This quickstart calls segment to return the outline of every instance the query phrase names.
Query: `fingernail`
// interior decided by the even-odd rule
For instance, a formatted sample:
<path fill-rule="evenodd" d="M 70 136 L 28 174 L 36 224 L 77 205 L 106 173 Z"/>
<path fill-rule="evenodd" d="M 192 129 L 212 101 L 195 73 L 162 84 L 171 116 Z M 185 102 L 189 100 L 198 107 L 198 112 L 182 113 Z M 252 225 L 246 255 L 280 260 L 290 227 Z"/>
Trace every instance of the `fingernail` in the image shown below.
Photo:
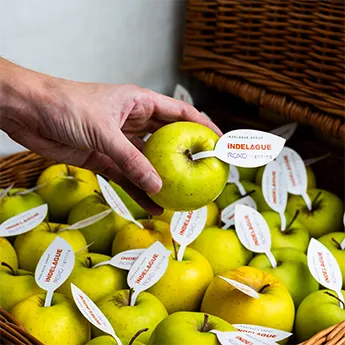
<path fill-rule="evenodd" d="M 140 180 L 140 184 L 145 191 L 151 194 L 155 194 L 159 192 L 162 186 L 162 181 L 160 177 L 155 173 L 151 171 Z"/>

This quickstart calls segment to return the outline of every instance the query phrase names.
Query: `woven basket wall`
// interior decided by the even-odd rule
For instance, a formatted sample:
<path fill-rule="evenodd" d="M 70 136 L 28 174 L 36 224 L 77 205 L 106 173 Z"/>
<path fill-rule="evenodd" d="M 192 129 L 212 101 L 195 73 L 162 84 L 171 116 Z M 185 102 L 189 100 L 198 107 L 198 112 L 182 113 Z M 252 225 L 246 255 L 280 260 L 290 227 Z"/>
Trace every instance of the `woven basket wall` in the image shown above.
<path fill-rule="evenodd" d="M 344 16 L 345 0 L 328 0 L 206 0 L 188 0 L 182 68 L 207 84 L 229 92 L 263 108 L 273 110 L 277 113 L 298 122 L 314 126 L 328 136 L 345 138 L 344 62 L 345 42 Z"/>

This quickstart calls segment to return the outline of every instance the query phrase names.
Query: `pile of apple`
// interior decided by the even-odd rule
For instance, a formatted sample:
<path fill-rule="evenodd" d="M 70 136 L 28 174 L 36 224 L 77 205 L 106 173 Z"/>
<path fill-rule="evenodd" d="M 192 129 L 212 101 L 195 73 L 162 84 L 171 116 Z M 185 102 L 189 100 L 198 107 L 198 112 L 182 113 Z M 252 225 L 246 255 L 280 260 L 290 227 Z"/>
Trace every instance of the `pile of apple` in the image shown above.
<path fill-rule="evenodd" d="M 229 178 L 229 165 L 214 158 L 205 158 L 193 162 L 190 157 L 194 152 L 183 149 L 180 156 L 176 153 L 181 145 L 171 149 L 171 157 L 149 152 L 150 139 L 145 153 L 163 178 L 163 191 L 151 198 L 166 207 L 162 215 L 152 217 L 119 186 L 109 181 L 114 192 L 121 199 L 127 210 L 115 209 L 99 183 L 100 179 L 90 171 L 62 164 L 53 165 L 42 172 L 37 182 L 37 187 L 30 190 L 10 187 L 1 191 L 0 210 L 0 227 L 17 216 L 43 205 L 47 205 L 48 213 L 42 213 L 40 224 L 15 236 L 0 237 L 0 305 L 9 312 L 33 335 L 45 344 L 98 345 L 117 344 L 116 340 L 90 324 L 79 310 L 73 298 L 71 286 L 75 285 L 95 303 L 124 345 L 148 344 L 153 345 L 211 345 L 222 344 L 222 334 L 247 330 L 260 336 L 251 340 L 253 344 L 275 344 L 259 335 L 274 329 L 292 337 L 294 342 L 306 340 L 319 331 L 345 319 L 345 305 L 332 290 L 326 289 L 315 280 L 308 267 L 307 251 L 311 238 L 317 239 L 326 246 L 338 262 L 342 275 L 342 288 L 345 289 L 345 251 L 341 246 L 345 237 L 343 221 L 344 207 L 342 200 L 330 192 L 316 188 L 316 180 L 311 168 L 307 166 L 308 192 L 312 205 L 310 210 L 300 195 L 289 195 L 285 212 L 286 226 L 282 232 L 282 217 L 267 204 L 261 187 L 264 168 L 230 168 L 238 176 Z M 271 251 L 277 262 L 274 268 L 265 254 L 252 252 L 243 244 L 237 234 L 234 221 L 226 228 L 222 211 L 235 202 L 249 197 L 266 221 L 270 231 Z M 58 236 L 67 241 L 75 253 L 75 262 L 72 272 L 53 295 L 51 305 L 44 306 L 46 292 L 37 285 L 34 273 L 43 254 Z M 128 287 L 128 269 L 112 264 L 115 258 L 133 264 L 144 250 L 159 241 L 170 253 L 167 267 L 158 281 L 136 297 L 135 305 L 131 305 L 133 290 Z M 170 224 L 177 213 L 188 217 L 188 212 L 178 212 L 188 210 L 188 204 L 194 210 L 202 206 L 206 208 L 206 220 L 196 239 L 185 248 L 179 258 L 179 244 L 174 241 Z M 194 143 L 188 136 L 183 133 L 197 151 L 214 149 L 213 137 Z M 251 343 L 238 336 L 234 344 Z M 184 178 L 177 174 L 169 176 L 170 171 L 180 171 Z M 82 223 L 95 216 L 94 221 Z M 131 216 L 124 216 L 128 210 Z M 159 146 L 165 145 L 164 139 Z"/>

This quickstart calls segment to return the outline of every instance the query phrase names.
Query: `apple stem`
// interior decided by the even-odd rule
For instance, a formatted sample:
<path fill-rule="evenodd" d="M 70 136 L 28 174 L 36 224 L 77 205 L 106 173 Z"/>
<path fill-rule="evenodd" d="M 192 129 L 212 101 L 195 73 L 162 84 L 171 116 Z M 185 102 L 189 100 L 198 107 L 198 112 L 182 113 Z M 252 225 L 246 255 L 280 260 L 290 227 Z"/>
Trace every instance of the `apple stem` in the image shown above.
<path fill-rule="evenodd" d="M 270 284 L 266 284 L 257 292 L 261 293 L 267 288 L 271 285 Z"/>
<path fill-rule="evenodd" d="M 294 222 L 297 218 L 299 214 L 299 212 L 301 211 L 297 210 L 294 215 L 291 221 L 287 226 L 285 230 L 285 232 L 288 232 Z"/>
<path fill-rule="evenodd" d="M 148 214 L 148 226 L 150 227 L 152 216 L 151 214 Z"/>
<path fill-rule="evenodd" d="M 314 210 L 315 206 L 316 203 L 318 199 L 322 193 L 320 190 L 312 202 L 312 210 Z"/>
<path fill-rule="evenodd" d="M 341 246 L 341 245 L 337 240 L 332 237 L 332 241 L 337 245 L 338 249 L 342 249 Z"/>
<path fill-rule="evenodd" d="M 192 154 L 190 150 L 188 148 L 187 151 L 186 149 L 184 153 L 187 155 L 187 156 L 189 160 L 193 161 Z"/>
<path fill-rule="evenodd" d="M 326 294 L 330 296 L 335 298 L 336 300 L 342 304 L 344 310 L 345 308 L 345 303 L 339 298 L 331 293 L 326 291 L 327 292 L 323 292 Z"/>
<path fill-rule="evenodd" d="M 131 306 L 131 301 L 134 290 L 133 288 L 130 288 L 129 291 L 128 306 Z"/>
<path fill-rule="evenodd" d="M 1 262 L 1 265 L 8 268 L 8 270 L 9 268 L 13 276 L 17 276 L 18 274 L 18 272 L 13 269 L 10 265 L 5 262 Z"/>
<path fill-rule="evenodd" d="M 66 164 L 67 175 L 70 176 L 71 176 L 71 172 L 69 166 Z"/>
<path fill-rule="evenodd" d="M 176 242 L 173 240 L 172 241 L 172 242 L 174 250 L 175 260 L 178 260 L 178 254 Z"/>
<path fill-rule="evenodd" d="M 256 192 L 256 190 L 252 190 L 248 192 L 242 196 L 241 197 L 240 199 L 246 198 L 245 197 L 250 195 Z"/>
<path fill-rule="evenodd" d="M 44 222 L 47 224 L 49 231 L 49 232 L 53 232 L 49 222 L 47 221 Z"/>
<path fill-rule="evenodd" d="M 94 267 L 93 266 L 93 264 L 92 259 L 89 255 L 87 258 L 87 262 L 88 268 Z"/>
<path fill-rule="evenodd" d="M 133 345 L 134 342 L 139 336 L 141 334 L 148 331 L 149 329 L 150 328 L 146 328 L 142 329 L 136 332 L 128 344 L 129 345 Z"/>
<path fill-rule="evenodd" d="M 207 332 L 208 330 L 208 324 L 209 316 L 208 314 L 204 314 L 204 318 L 202 326 L 201 324 L 200 332 Z"/>
<path fill-rule="evenodd" d="M 104 204 L 108 204 L 107 203 L 102 193 L 96 190 L 94 190 L 95 193 L 101 197 Z"/>

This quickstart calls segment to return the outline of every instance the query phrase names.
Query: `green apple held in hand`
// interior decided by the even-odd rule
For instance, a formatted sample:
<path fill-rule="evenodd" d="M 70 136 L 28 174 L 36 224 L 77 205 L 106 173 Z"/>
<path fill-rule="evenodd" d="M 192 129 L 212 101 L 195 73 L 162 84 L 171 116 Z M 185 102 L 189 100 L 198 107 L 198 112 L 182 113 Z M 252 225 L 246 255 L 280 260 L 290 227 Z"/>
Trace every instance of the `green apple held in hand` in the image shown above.
<path fill-rule="evenodd" d="M 234 229 L 225 230 L 214 226 L 212 227 L 205 228 L 197 238 L 197 239 L 189 246 L 199 252 L 207 259 L 211 266 L 215 275 L 248 264 L 252 257 L 252 253 L 243 246 L 239 240 Z"/>
<path fill-rule="evenodd" d="M 271 234 L 271 241 L 272 239 L 271 249 L 290 248 L 294 248 L 306 254 L 310 239 L 309 231 L 297 220 L 298 216 L 298 213 L 292 216 L 292 215 L 285 213 L 287 224 L 285 231 L 281 231 L 281 221 L 280 217 L 278 213 L 271 211 L 266 212 L 262 212 L 262 215 L 265 219 L 269 227 Z"/>
<path fill-rule="evenodd" d="M 143 152 L 154 167 L 162 179 L 163 185 L 159 193 L 150 196 L 152 200 L 165 209 L 177 211 L 188 211 L 200 208 L 215 200 L 222 191 L 227 181 L 229 173 L 229 165 L 214 157 L 200 159 L 193 161 L 192 155 L 199 152 L 214 150 L 216 144 L 219 139 L 218 135 L 208 128 L 200 124 L 189 122 L 177 122 L 166 125 L 158 130 L 149 138 L 144 147 Z"/>
<path fill-rule="evenodd" d="M 66 225 L 43 222 L 31 231 L 17 236 L 14 245 L 18 256 L 19 266 L 21 268 L 34 272 L 38 262 L 44 252 L 57 236 L 61 237 L 70 244 L 75 252 L 82 250 L 87 251 L 87 244 L 83 235 L 77 230 L 69 230 L 61 231 L 68 226 Z"/>
<path fill-rule="evenodd" d="M 345 320 L 345 305 L 339 301 L 335 292 L 330 290 L 320 290 L 312 293 L 303 300 L 298 309 L 296 315 L 295 327 L 297 339 L 300 343 L 301 342 L 310 338 L 315 334 L 329 327 Z M 343 289 L 341 292 L 345 300 L 345 292 Z"/>
<path fill-rule="evenodd" d="M 18 269 L 18 262 L 17 255 L 14 249 L 11 244 L 6 238 L 0 237 L 0 263 L 5 262 L 9 265 L 14 269 Z M 0 270 L 4 267 L 0 266 Z"/>
<path fill-rule="evenodd" d="M 73 296 L 71 290 L 71 283 L 75 284 L 81 289 L 95 302 L 117 290 L 127 288 L 126 278 L 127 272 L 118 268 L 108 265 L 104 265 L 94 268 L 93 266 L 101 262 L 108 261 L 112 258 L 105 255 L 94 253 L 80 253 L 75 256 L 75 264 L 72 272 L 65 282 L 61 285 L 57 291 L 64 294 L 73 299 Z"/>
<path fill-rule="evenodd" d="M 43 290 L 36 284 L 34 274 L 31 272 L 11 267 L 8 263 L 2 261 L 1 265 L 0 276 L 1 285 L 0 283 L 0 305 L 8 311 L 18 303 L 23 300 L 35 294 L 43 293 Z"/>
<path fill-rule="evenodd" d="M 207 289 L 202 302 L 201 311 L 217 316 L 230 323 L 235 324 L 251 324 L 273 328 L 291 332 L 294 322 L 294 314 L 295 310 L 293 301 L 286 287 L 278 280 L 270 274 L 258 269 L 251 267 L 245 266 L 226 272 L 221 275 L 226 278 L 234 280 L 247 285 L 259 293 L 260 298 L 255 298 L 251 297 L 237 289 L 219 277 L 215 277 Z"/>
<path fill-rule="evenodd" d="M 237 167 L 239 173 L 240 179 L 240 180 L 251 181 L 249 182 L 254 182 L 259 168 L 251 168 Z"/>
<path fill-rule="evenodd" d="M 178 311 L 196 311 L 199 307 L 205 291 L 213 278 L 213 273 L 212 268 L 206 258 L 195 250 L 187 247 L 182 261 L 176 261 L 176 255 L 170 255 L 168 267 L 164 275 L 156 284 L 147 290 L 154 295 L 163 303 L 169 314 Z"/>
<path fill-rule="evenodd" d="M 216 203 L 219 208 L 223 209 L 232 203 L 238 200 L 242 197 L 236 185 L 232 183 L 226 184 L 226 186 L 220 196 L 216 199 Z M 245 189 L 247 193 L 254 191 L 250 196 L 253 198 L 256 203 L 259 212 L 271 210 L 271 209 L 266 202 L 263 196 L 261 188 L 255 184 L 251 182 L 247 181 L 240 181 Z"/>
<path fill-rule="evenodd" d="M 34 295 L 18 303 L 11 311 L 12 316 L 31 334 L 44 344 L 55 345 L 82 345 L 90 340 L 90 324 L 79 311 L 73 300 L 62 294 L 54 293 L 51 306 L 44 307 L 45 294 L 40 294 Z"/>
<path fill-rule="evenodd" d="M 87 242 L 93 244 L 88 248 L 92 252 L 104 254 L 109 254 L 111 251 L 112 242 L 117 231 L 121 229 L 130 222 L 113 211 L 112 213 L 100 220 L 86 227 L 79 229 L 79 230 L 84 236 Z M 68 218 L 68 223 L 73 224 L 87 218 L 107 210 L 109 207 L 104 198 L 101 194 L 94 193 L 94 194 L 88 196 L 76 204 L 71 211 Z"/>
<path fill-rule="evenodd" d="M 298 250 L 293 248 L 282 248 L 280 249 L 273 249 L 272 252 L 278 264 L 276 268 L 272 268 L 270 262 L 265 254 L 258 254 L 247 264 L 252 267 L 255 267 L 271 274 L 286 286 L 297 308 L 304 298 L 312 292 L 319 290 L 319 283 L 314 279 L 309 270 L 306 255 Z"/>
<path fill-rule="evenodd" d="M 140 334 L 137 340 L 146 344 L 155 328 L 168 314 L 162 303 L 153 295 L 145 291 L 140 293 L 134 306 L 130 306 L 130 290 L 119 290 L 105 297 L 96 304 L 110 322 L 115 332 L 119 338 L 130 339 L 139 329 L 148 328 L 148 331 Z M 102 335 L 102 331 L 93 327 L 92 329 L 93 336 L 97 336 Z"/>
<path fill-rule="evenodd" d="M 211 330 L 215 330 L 224 332 L 237 331 L 232 325 L 218 317 L 198 312 L 177 312 L 170 315 L 159 324 L 154 331 L 149 341 L 148 345 L 194 345 L 219 345 L 216 334 L 210 333 Z"/>
<path fill-rule="evenodd" d="M 108 335 L 102 335 L 104 336 L 99 336 L 93 339 L 84 345 L 119 345 L 118 343 L 112 336 Z M 145 345 L 141 342 L 139 342 L 135 340 L 134 341 L 126 339 L 121 339 L 122 343 L 122 345 Z"/>
<path fill-rule="evenodd" d="M 157 241 L 159 241 L 164 245 L 171 245 L 172 241 L 169 224 L 159 220 L 138 220 L 145 228 L 140 228 L 139 226 L 133 223 L 130 223 L 123 228 L 117 232 L 112 245 L 112 254 L 113 256 L 121 252 L 132 249 L 140 249 L 147 248 Z"/>
<path fill-rule="evenodd" d="M 309 211 L 301 196 L 293 195 L 289 198 L 287 205 L 287 213 L 295 214 L 298 209 L 300 211 L 297 219 L 308 231 L 311 237 L 318 238 L 328 233 L 340 231 L 343 227 L 342 218 L 343 220 L 344 205 L 341 199 L 329 192 L 319 189 L 311 189 L 307 191 L 312 203 L 312 210 Z"/>
<path fill-rule="evenodd" d="M 63 164 L 56 164 L 45 169 L 40 176 L 37 182 L 37 185 L 44 185 L 36 191 L 43 199 L 48 204 L 49 214 L 52 221 L 62 223 L 66 222 L 70 211 L 77 203 L 95 191 L 100 191 L 96 176 L 91 171 Z"/>

